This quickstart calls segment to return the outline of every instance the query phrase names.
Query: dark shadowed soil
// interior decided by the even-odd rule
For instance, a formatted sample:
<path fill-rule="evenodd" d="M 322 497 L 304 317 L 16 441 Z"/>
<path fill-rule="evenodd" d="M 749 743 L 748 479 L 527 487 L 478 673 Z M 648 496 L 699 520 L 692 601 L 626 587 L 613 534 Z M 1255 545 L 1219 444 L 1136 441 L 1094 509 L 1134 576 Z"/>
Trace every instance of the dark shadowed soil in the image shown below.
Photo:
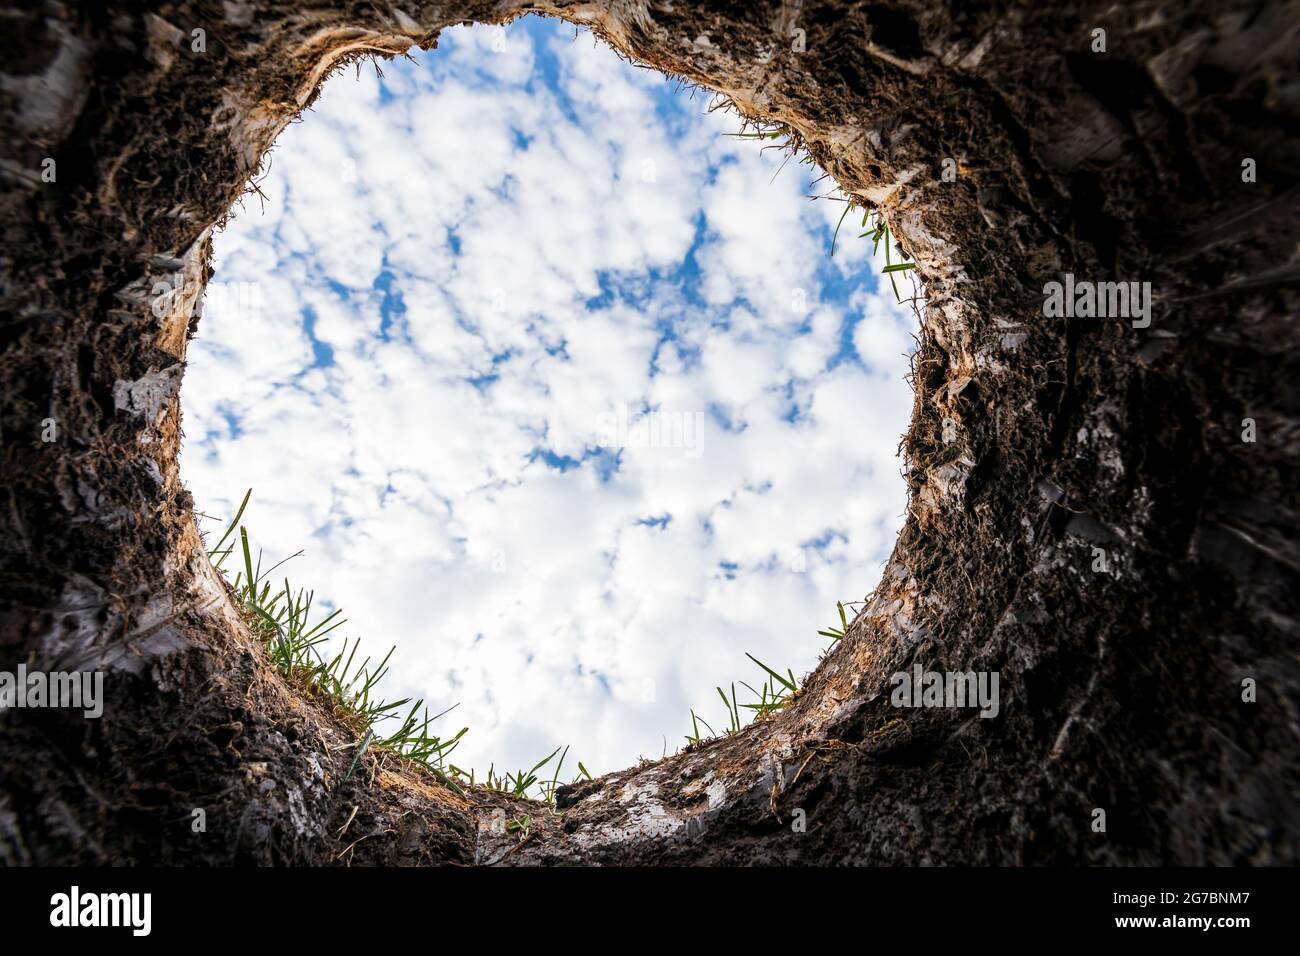
<path fill-rule="evenodd" d="M 1297 348 L 1300 7 L 1295 3 L 894 2 L 443 4 L 248 1 L 219 3 L 0 4 L 0 462 L 0 669 L 105 670 L 104 717 L 35 709 L 0 711 L 0 863 L 686 863 L 1300 863 L 1297 473 L 1300 439 Z M 843 188 L 883 211 L 925 285 L 913 422 L 905 440 L 911 498 L 905 526 L 874 598 L 783 715 L 677 755 L 563 790 L 557 812 L 475 791 L 463 796 L 374 754 L 349 781 L 349 730 L 278 677 L 207 563 L 177 468 L 180 386 L 214 225 L 245 190 L 277 132 L 311 101 L 324 75 L 361 57 L 436 45 L 439 28 L 463 20 L 497 21 L 537 9 L 585 23 L 628 57 L 719 91 L 748 116 L 787 123 Z M 998 671 L 1001 712 L 987 720 L 968 709 L 893 707 L 889 675 L 917 664 L 935 671 Z M 1076 280 L 1150 283 L 1150 322 L 1044 315 L 1044 283 Z M 529 840 L 501 832 L 499 810 L 532 816 Z"/>

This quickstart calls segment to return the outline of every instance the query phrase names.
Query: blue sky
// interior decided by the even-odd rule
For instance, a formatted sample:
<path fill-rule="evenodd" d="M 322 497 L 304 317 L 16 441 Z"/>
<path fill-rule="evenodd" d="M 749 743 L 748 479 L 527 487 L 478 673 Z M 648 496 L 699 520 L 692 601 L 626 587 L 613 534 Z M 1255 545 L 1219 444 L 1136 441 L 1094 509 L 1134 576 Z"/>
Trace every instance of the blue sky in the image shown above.
<path fill-rule="evenodd" d="M 280 137 L 259 200 L 247 201 L 215 243 L 215 273 L 184 386 L 183 475 L 203 513 L 228 516 L 251 485 L 250 530 L 272 559 L 306 549 L 286 570 L 349 617 L 344 632 L 380 654 L 397 644 L 387 693 L 427 697 L 431 709 L 460 704 L 445 720 L 448 732 L 469 725 L 458 765 L 524 766 L 563 743 L 595 773 L 678 748 L 693 706 L 717 727 L 723 723 L 714 685 L 758 679 L 744 652 L 800 674 L 814 666 L 837 600 L 860 599 L 874 584 L 902 521 L 906 495 L 895 450 L 911 409 L 906 360 L 915 319 L 879 284 L 868 246 L 847 223 L 834 259 L 827 255 L 841 203 L 808 200 L 815 170 L 732 136 L 740 121 L 648 71 L 633 68 L 572 27 L 530 16 L 507 27 L 452 28 L 435 51 L 334 77 L 313 110 Z"/>

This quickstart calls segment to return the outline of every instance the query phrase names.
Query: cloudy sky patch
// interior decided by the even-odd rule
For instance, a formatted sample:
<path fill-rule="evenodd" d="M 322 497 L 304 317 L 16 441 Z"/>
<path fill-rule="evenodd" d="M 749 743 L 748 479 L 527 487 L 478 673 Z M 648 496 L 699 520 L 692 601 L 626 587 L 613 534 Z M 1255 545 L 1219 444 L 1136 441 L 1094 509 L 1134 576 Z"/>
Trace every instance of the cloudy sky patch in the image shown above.
<path fill-rule="evenodd" d="M 305 549 L 285 570 L 350 619 L 343 631 L 380 656 L 397 644 L 386 693 L 426 697 L 432 710 L 460 703 L 446 730 L 471 727 L 454 762 L 479 769 L 526 766 L 565 742 L 594 774 L 678 748 L 694 706 L 717 728 L 724 723 L 714 685 L 759 678 L 744 652 L 799 675 L 814 666 L 837 600 L 859 599 L 873 586 L 901 523 L 906 497 L 895 450 L 911 409 L 906 366 L 915 319 L 878 281 L 867 243 L 846 222 L 834 260 L 827 255 L 841 203 L 810 200 L 813 170 L 732 136 L 740 122 L 648 71 L 633 68 L 571 27 L 529 17 L 506 28 L 452 28 L 434 52 L 331 79 L 315 109 L 282 135 L 261 190 L 216 239 L 216 274 L 185 378 L 183 474 L 203 513 L 230 516 L 247 488 L 255 489 L 245 524 L 272 560 Z"/>

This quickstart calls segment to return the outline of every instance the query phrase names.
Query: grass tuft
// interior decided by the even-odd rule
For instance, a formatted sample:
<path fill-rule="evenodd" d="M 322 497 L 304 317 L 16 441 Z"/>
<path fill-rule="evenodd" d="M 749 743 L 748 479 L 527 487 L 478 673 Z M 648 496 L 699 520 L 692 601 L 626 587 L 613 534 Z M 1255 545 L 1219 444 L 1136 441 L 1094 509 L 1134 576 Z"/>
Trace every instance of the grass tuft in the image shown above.
<path fill-rule="evenodd" d="M 741 711 L 750 711 L 749 716 L 755 721 L 768 717 L 792 703 L 801 691 L 793 672 L 788 669 L 784 676 L 747 652 L 750 660 L 765 672 L 766 678 L 758 689 L 743 680 L 738 683 L 753 696 L 753 701 L 742 703 L 738 700 L 735 681 L 730 686 L 730 695 L 719 686 L 716 690 L 726 709 L 727 719 L 723 735 L 737 734 L 746 724 Z M 684 736 L 690 746 L 698 745 L 708 739 L 720 736 L 705 719 L 691 709 L 692 732 Z M 708 732 L 708 737 L 700 733 L 701 724 Z"/>
<path fill-rule="evenodd" d="M 817 631 L 819 635 L 837 641 L 842 640 L 846 635 L 848 628 L 848 624 L 845 610 L 843 602 L 837 602 L 837 607 L 842 627 L 838 628 L 831 627 Z"/>
<path fill-rule="evenodd" d="M 357 661 L 361 640 L 344 638 L 336 654 L 326 658 L 323 646 L 332 633 L 347 622 L 339 608 L 313 621 L 314 591 L 294 589 L 287 578 L 271 578 L 275 571 L 288 561 L 301 555 L 300 551 L 264 570 L 262 553 L 258 550 L 256 561 L 246 526 L 240 523 L 253 493 L 250 488 L 217 544 L 207 552 L 215 569 L 222 573 L 245 612 L 251 629 L 263 642 L 270 661 L 287 680 L 307 696 L 324 705 L 359 737 L 355 754 L 345 778 L 350 780 L 367 751 L 385 752 L 426 771 L 458 793 L 464 793 L 464 784 L 475 785 L 474 774 L 447 761 L 469 729 L 465 727 L 448 737 L 433 731 L 433 724 L 455 707 L 430 715 L 423 699 L 384 700 L 377 692 L 395 649 L 391 648 L 376 665 L 369 656 Z M 528 770 L 498 778 L 490 767 L 485 786 L 517 797 L 538 799 L 553 805 L 568 747 L 557 749 Z M 559 753 L 559 760 L 548 778 L 538 774 Z M 233 556 L 240 565 L 232 579 L 224 566 Z M 592 778 L 580 761 L 578 779 Z"/>
<path fill-rule="evenodd" d="M 255 562 L 247 528 L 240 523 L 252 494 L 250 488 L 218 543 L 207 553 L 215 568 L 226 575 L 225 563 L 236 551 L 235 545 L 226 546 L 238 527 L 238 553 L 243 565 L 229 582 L 234 595 L 247 613 L 251 628 L 264 642 L 270 661 L 284 677 L 307 696 L 324 703 L 362 737 L 347 775 L 350 779 L 364 754 L 370 749 L 387 752 L 423 768 L 457 792 L 464 792 L 446 773 L 445 760 L 466 733 L 466 727 L 448 738 L 431 732 L 431 725 L 449 711 L 430 716 L 422 700 L 402 699 L 388 702 L 376 694 L 377 685 L 387 672 L 393 648 L 373 667 L 369 655 L 357 663 L 360 640 L 344 639 L 338 652 L 330 659 L 322 654 L 322 644 L 345 622 L 340 608 L 312 621 L 314 592 L 293 588 L 287 578 L 273 580 L 272 574 L 287 561 L 302 554 L 301 550 L 263 571 L 261 551 Z M 398 718 L 407 704 L 412 705 L 394 732 L 383 733 L 380 723 Z"/>

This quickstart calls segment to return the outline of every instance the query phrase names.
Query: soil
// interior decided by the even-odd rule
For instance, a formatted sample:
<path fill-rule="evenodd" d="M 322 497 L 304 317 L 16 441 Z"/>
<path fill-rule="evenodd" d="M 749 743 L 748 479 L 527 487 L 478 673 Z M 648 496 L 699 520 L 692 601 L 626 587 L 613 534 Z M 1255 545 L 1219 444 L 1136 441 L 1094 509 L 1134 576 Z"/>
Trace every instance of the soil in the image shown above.
<path fill-rule="evenodd" d="M 84 7 L 52 2 L 0 5 L 0 208 L 0 669 L 104 669 L 107 703 L 98 721 L 59 709 L 0 711 L 0 864 L 331 864 L 719 863 L 1292 864 L 1300 863 L 1297 470 L 1300 448 L 1297 337 L 1300 5 L 1293 2 L 980 3 L 909 0 L 757 3 L 590 0 L 582 3 L 112 2 Z M 272 670 L 205 558 L 177 465 L 180 388 L 214 227 L 249 188 L 278 132 L 312 102 L 323 77 L 358 60 L 436 46 L 439 29 L 459 21 L 502 22 L 530 9 L 582 23 L 630 59 L 717 91 L 748 117 L 786 123 L 843 188 L 884 213 L 925 287 L 908 435 L 909 514 L 875 595 L 785 712 L 734 735 L 560 791 L 558 811 L 476 790 L 460 795 L 380 754 L 349 778 L 351 731 Z M 889 675 L 912 668 L 1000 673 L 1000 713 L 892 706 Z M 1152 322 L 1043 315 L 1045 282 L 1076 279 L 1151 283 Z M 525 812 L 532 822 L 527 839 L 496 824 Z"/>

